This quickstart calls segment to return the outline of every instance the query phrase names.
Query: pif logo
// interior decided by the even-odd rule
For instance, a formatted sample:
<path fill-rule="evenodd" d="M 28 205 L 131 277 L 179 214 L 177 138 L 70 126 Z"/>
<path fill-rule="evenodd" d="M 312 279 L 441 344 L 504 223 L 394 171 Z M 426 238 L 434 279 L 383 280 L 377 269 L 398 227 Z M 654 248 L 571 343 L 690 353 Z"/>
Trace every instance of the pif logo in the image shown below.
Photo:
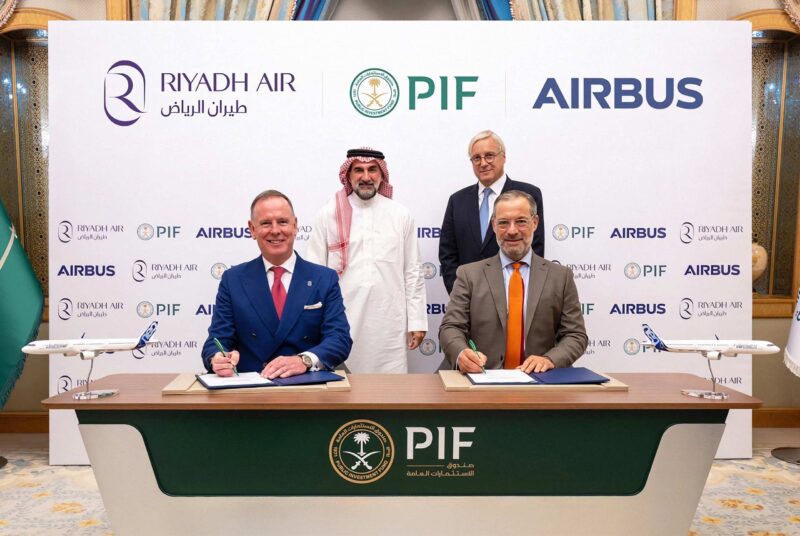
<path fill-rule="evenodd" d="M 359 73 L 352 81 L 350 89 L 350 98 L 353 105 L 358 112 L 367 117 L 376 118 L 385 116 L 395 108 L 399 100 L 399 86 L 393 75 L 381 68 L 370 68 Z"/>
<path fill-rule="evenodd" d="M 355 420 L 345 424 L 336 431 L 331 440 L 329 447 L 329 456 L 332 467 L 341 478 L 355 484 L 367 484 L 377 481 L 387 473 L 394 462 L 395 452 L 393 440 L 386 429 L 374 421 L 366 420 Z"/>

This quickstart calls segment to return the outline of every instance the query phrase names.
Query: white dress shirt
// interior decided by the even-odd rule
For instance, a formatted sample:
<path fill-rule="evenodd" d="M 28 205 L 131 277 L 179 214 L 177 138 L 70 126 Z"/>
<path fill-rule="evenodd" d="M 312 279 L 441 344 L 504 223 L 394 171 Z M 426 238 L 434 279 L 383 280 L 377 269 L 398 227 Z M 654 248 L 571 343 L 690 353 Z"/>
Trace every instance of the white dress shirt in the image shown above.
<path fill-rule="evenodd" d="M 264 264 L 268 281 L 268 286 L 271 292 L 274 284 L 275 275 L 271 269 L 275 266 L 281 266 L 286 270 L 282 276 L 281 281 L 286 291 L 288 302 L 288 293 L 297 258 L 296 252 L 292 252 L 292 255 L 283 263 L 279 265 L 274 265 L 262 256 L 262 260 Z M 322 369 L 319 358 L 312 352 L 304 351 L 299 354 L 310 356 L 312 363 L 312 367 L 308 370 L 313 371 L 317 371 Z"/>

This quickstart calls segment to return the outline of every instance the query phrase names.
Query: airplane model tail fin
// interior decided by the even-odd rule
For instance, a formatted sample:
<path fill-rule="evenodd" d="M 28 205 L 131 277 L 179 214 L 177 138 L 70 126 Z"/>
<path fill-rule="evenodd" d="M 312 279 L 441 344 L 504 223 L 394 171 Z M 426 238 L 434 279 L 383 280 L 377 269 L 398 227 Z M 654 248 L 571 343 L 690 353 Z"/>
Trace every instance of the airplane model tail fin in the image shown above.
<path fill-rule="evenodd" d="M 135 348 L 136 349 L 144 347 L 156 331 L 158 323 L 157 321 L 153 321 L 143 333 L 140 338 Z"/>
<path fill-rule="evenodd" d="M 658 336 L 651 327 L 647 324 L 642 324 L 644 332 L 653 344 L 656 349 L 663 351 L 667 351 L 669 350 L 667 346 Z"/>

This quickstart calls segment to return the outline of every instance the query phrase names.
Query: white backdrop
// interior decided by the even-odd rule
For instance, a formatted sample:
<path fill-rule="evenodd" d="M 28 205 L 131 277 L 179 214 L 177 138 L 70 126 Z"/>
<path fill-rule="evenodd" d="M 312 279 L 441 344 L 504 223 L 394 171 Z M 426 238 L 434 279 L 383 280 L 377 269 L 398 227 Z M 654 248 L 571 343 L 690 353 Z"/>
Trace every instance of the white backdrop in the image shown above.
<path fill-rule="evenodd" d="M 489 128 L 500 134 L 508 145 L 506 170 L 512 178 L 531 182 L 543 189 L 547 258 L 574 267 L 591 345 L 577 364 L 603 372 L 684 371 L 707 377 L 706 361 L 698 356 L 642 352 L 642 322 L 650 323 L 662 338 L 747 338 L 751 336 L 750 26 L 745 23 L 211 23 L 56 23 L 50 31 L 50 337 L 137 337 L 155 318 L 161 343 L 143 353 L 104 355 L 96 361 L 95 377 L 122 372 L 201 371 L 200 355 L 221 269 L 256 257 L 257 246 L 244 236 L 251 198 L 265 188 L 278 188 L 293 199 L 301 228 L 296 245 L 301 255 L 316 211 L 339 189 L 337 173 L 347 149 L 368 144 L 386 153 L 396 200 L 413 210 L 427 275 L 430 331 L 421 351 L 408 353 L 412 372 L 433 372 L 442 360 L 436 333 L 447 301 L 437 259 L 438 233 L 449 194 L 474 182 L 465 144 L 476 132 Z M 623 108 L 630 96 L 615 104 L 613 89 L 606 109 L 582 91 L 570 110 L 553 103 L 533 107 L 547 79 L 553 78 L 571 107 L 571 79 L 638 79 L 644 97 L 649 79 L 659 102 L 684 78 L 701 79 L 689 88 L 703 96 L 701 106 L 678 107 L 677 103 L 699 101 L 676 90 L 670 106 Z M 397 106 L 381 117 L 366 117 L 351 102 L 351 85 L 359 73 L 372 67 L 390 73 L 397 84 Z M 87 463 L 72 412 L 51 412 L 51 464 Z M 751 455 L 750 411 L 733 412 L 718 455 L 744 458 Z M 52 394 L 83 384 L 89 363 L 59 356 L 51 358 L 50 387 Z M 750 357 L 717 362 L 715 372 L 726 385 L 751 393 Z M 462 106 L 458 110 L 456 77 L 478 77 L 463 84 Z M 431 80 L 417 82 L 413 107 L 410 89 L 415 76 Z M 241 82 L 225 89 L 225 76 Z M 204 72 L 211 83 L 198 86 Z M 259 84 L 265 72 L 271 84 Z M 419 95 L 433 87 L 430 99 Z"/>

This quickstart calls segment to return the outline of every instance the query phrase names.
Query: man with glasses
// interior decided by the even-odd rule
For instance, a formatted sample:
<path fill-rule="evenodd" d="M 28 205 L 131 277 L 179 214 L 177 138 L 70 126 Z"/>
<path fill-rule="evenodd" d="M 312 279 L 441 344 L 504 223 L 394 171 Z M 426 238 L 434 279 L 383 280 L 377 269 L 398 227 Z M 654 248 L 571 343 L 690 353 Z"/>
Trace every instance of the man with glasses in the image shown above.
<path fill-rule="evenodd" d="M 537 203 L 540 226 L 533 235 L 533 250 L 539 257 L 544 257 L 544 220 L 541 189 L 528 183 L 511 180 L 505 173 L 504 168 L 506 159 L 505 146 L 501 138 L 492 131 L 486 130 L 475 135 L 468 145 L 468 154 L 478 183 L 458 191 L 450 196 L 442 225 L 439 246 L 439 260 L 446 290 L 451 293 L 456 276 L 456 269 L 462 265 L 497 255 L 498 249 L 493 229 L 489 224 L 491 217 L 491 208 L 498 195 L 509 190 L 526 191 Z"/>
<path fill-rule="evenodd" d="M 482 369 L 519 368 L 527 372 L 541 372 L 557 367 L 568 367 L 584 353 L 588 342 L 579 299 L 572 271 L 567 267 L 545 260 L 532 251 L 531 244 L 539 221 L 535 200 L 527 193 L 513 190 L 499 194 L 494 204 L 494 214 L 491 222 L 500 252 L 493 257 L 459 267 L 449 303 L 439 331 L 440 344 L 450 365 L 465 373 L 480 373 Z M 470 342 L 478 349 L 473 351 Z"/>
<path fill-rule="evenodd" d="M 253 239 L 257 242 L 261 255 L 253 260 L 230 268 L 223 273 L 219 286 L 211 324 L 202 351 L 202 358 L 206 369 L 221 376 L 233 376 L 235 367 L 238 372 L 259 372 L 268 379 L 293 376 L 310 370 L 333 369 L 347 359 L 352 343 L 336 271 L 303 260 L 293 249 L 298 223 L 290 199 L 277 190 L 267 190 L 258 195 L 251 204 L 251 215 L 248 224 Z"/>

